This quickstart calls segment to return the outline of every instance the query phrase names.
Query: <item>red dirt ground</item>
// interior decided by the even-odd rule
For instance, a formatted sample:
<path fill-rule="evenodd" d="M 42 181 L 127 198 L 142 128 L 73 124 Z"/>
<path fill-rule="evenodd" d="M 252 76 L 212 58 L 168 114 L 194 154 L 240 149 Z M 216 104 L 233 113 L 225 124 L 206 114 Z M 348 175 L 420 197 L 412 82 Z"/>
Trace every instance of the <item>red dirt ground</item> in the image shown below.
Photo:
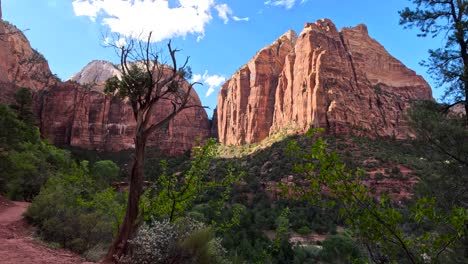
<path fill-rule="evenodd" d="M 0 195 L 0 263 L 3 264 L 63 264 L 82 264 L 86 263 L 76 254 L 63 250 L 51 249 L 33 240 L 32 233 L 32 229 L 21 216 L 29 205 L 29 203 L 22 202 L 11 202 Z"/>

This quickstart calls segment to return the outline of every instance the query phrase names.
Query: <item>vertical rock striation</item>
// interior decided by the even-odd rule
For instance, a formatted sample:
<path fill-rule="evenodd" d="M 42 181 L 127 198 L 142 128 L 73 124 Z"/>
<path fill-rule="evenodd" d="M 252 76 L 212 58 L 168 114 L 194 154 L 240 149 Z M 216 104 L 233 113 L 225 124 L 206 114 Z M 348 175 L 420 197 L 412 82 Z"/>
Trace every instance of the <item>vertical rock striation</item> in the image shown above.
<path fill-rule="evenodd" d="M 324 19 L 313 23 L 307 23 L 297 39 L 283 36 L 271 45 L 261 50 L 248 64 L 244 66 L 223 86 L 218 97 L 218 126 L 220 142 L 224 144 L 240 144 L 257 142 L 272 134 L 284 129 L 296 132 L 304 132 L 311 127 L 324 127 L 330 133 L 354 133 L 371 136 L 386 136 L 405 139 L 409 133 L 403 116 L 411 100 L 432 99 L 431 90 L 426 81 L 389 54 L 382 46 L 369 36 L 365 25 L 359 25 L 353 28 L 346 28 L 339 32 L 330 20 Z M 257 82 L 258 71 L 264 73 L 264 78 L 269 82 Z M 276 49 L 281 51 L 277 42 L 290 44 L 283 46 L 284 50 L 278 53 L 270 52 Z M 271 64 L 270 71 L 260 67 L 265 61 Z M 260 95 L 269 94 L 267 101 Z"/>
<path fill-rule="evenodd" d="M 42 135 L 57 145 L 66 145 L 101 151 L 118 151 L 135 147 L 133 139 L 136 125 L 130 105 L 117 98 L 94 91 L 87 90 L 71 82 L 66 82 L 42 91 L 39 100 L 40 107 L 41 131 Z M 177 115 L 164 130 L 155 132 L 148 140 L 147 146 L 156 147 L 167 154 L 174 155 L 182 154 L 207 138 L 210 133 L 210 124 L 205 110 L 200 107 L 193 107 L 184 110 Z M 165 117 L 165 113 L 169 113 L 172 108 L 171 103 L 161 102 L 158 106 L 158 110 L 154 112 L 152 117 L 155 122 Z M 196 93 L 192 92 L 192 104 L 202 106 Z"/>
<path fill-rule="evenodd" d="M 250 62 L 239 69 L 222 87 L 218 97 L 217 115 L 219 139 L 223 144 L 241 144 L 255 142 L 267 137 L 273 121 L 273 110 L 275 103 L 275 93 L 278 82 L 278 78 L 283 68 L 286 56 L 292 51 L 296 38 L 296 34 L 292 31 L 288 31 L 272 44 L 260 50 Z"/>

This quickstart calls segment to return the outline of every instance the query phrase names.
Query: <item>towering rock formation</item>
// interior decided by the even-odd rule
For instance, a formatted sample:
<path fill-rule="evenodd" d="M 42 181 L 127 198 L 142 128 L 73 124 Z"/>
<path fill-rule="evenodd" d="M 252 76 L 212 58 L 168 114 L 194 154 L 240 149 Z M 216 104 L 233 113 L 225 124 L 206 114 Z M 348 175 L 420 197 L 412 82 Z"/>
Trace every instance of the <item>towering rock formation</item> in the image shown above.
<path fill-rule="evenodd" d="M 308 23 L 296 40 L 283 36 L 271 45 L 263 49 L 245 66 L 240 69 L 222 88 L 218 97 L 218 117 L 219 139 L 224 144 L 239 144 L 256 142 L 275 132 L 287 128 L 291 131 L 303 132 L 312 127 L 325 127 L 329 133 L 348 133 L 352 132 L 372 136 L 376 135 L 404 138 L 409 135 L 403 115 L 411 100 L 420 99 L 432 99 L 430 88 L 423 78 L 394 58 L 378 43 L 369 36 L 365 25 L 359 25 L 353 28 L 346 28 L 339 32 L 330 20 L 324 19 L 313 23 Z M 258 81 L 258 71 L 264 73 L 262 79 L 269 82 Z M 258 67 L 270 62 L 268 70 Z M 256 115 L 264 117 L 255 124 Z M 250 74 L 253 68 L 257 74 Z"/>
<path fill-rule="evenodd" d="M 268 136 L 273 120 L 273 111 L 275 103 L 275 94 L 278 83 L 278 77 L 282 70 L 284 65 L 286 56 L 292 51 L 297 37 L 293 31 L 288 31 L 272 44 L 260 50 L 250 62 L 242 67 L 223 86 L 218 97 L 217 116 L 219 137 L 222 143 L 229 144 L 241 144 L 255 142 L 259 141 Z"/>
<path fill-rule="evenodd" d="M 58 80 L 51 72 L 47 61 L 42 54 L 31 48 L 31 45 L 23 33 L 13 25 L 5 21 L 0 21 L 0 33 L 2 33 L 0 37 L 0 86 L 0 103 L 6 103 L 11 102 L 14 93 L 17 87 L 25 87 L 35 92 L 43 89 L 48 86 L 57 84 Z"/>

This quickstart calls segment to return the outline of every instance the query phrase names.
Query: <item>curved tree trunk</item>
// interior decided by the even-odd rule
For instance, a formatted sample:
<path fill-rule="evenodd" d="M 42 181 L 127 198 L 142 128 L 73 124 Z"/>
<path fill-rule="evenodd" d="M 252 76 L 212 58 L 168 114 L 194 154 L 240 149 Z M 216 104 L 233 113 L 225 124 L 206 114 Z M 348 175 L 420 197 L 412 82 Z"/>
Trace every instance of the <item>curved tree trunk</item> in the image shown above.
<path fill-rule="evenodd" d="M 105 259 L 106 262 L 115 262 L 115 260 L 119 258 L 127 252 L 128 246 L 128 240 L 135 234 L 139 224 L 137 220 L 139 215 L 139 201 L 143 190 L 144 172 L 144 159 L 146 139 L 140 133 L 136 136 L 135 143 L 135 153 L 134 162 L 130 177 L 129 193 L 126 214 L 120 228 L 117 236 L 114 240 L 113 243 L 109 249 Z"/>

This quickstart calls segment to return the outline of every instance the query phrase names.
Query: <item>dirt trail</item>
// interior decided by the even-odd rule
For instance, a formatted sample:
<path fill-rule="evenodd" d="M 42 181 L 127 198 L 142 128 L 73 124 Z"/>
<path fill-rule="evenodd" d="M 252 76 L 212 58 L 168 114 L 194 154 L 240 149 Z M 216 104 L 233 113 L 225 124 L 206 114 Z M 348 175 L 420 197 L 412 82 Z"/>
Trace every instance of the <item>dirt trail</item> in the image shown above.
<path fill-rule="evenodd" d="M 11 202 L 0 196 L 0 264 L 56 264 L 77 264 L 84 263 L 80 257 L 75 254 L 62 250 L 51 249 L 44 246 L 33 240 L 31 229 L 21 216 L 29 205 L 28 203 L 20 202 Z"/>

